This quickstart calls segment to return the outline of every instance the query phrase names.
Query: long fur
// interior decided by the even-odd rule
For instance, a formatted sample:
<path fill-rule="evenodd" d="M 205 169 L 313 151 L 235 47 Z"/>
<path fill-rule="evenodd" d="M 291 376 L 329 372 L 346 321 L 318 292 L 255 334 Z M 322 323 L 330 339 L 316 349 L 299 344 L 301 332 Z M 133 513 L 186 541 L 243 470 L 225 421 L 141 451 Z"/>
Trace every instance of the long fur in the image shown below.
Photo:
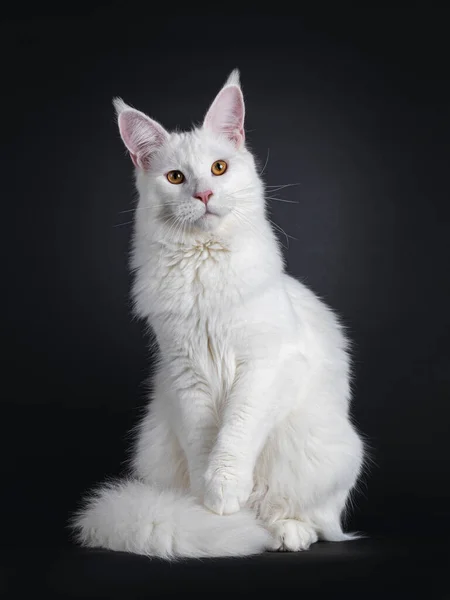
<path fill-rule="evenodd" d="M 77 525 L 80 529 L 80 542 L 90 546 L 98 546 L 117 551 L 123 551 L 171 559 L 179 557 L 194 557 L 233 556 L 260 553 L 270 542 L 270 535 L 255 519 L 250 510 L 243 510 L 235 514 L 224 517 L 208 511 L 192 498 L 181 492 L 157 489 L 137 480 L 130 480 L 116 483 L 102 488 L 90 499 L 86 509 L 78 516 Z"/>
<path fill-rule="evenodd" d="M 119 100 L 115 102 L 121 134 L 136 167 L 136 183 L 140 200 L 136 211 L 131 266 L 134 273 L 133 296 L 136 315 L 146 320 L 155 334 L 159 355 L 151 400 L 137 432 L 131 479 L 99 487 L 72 521 L 78 541 L 84 545 L 168 558 L 245 555 L 271 550 L 305 550 L 318 539 L 342 541 L 353 537 L 342 529 L 342 516 L 363 466 L 364 447 L 350 417 L 350 370 L 347 339 L 335 313 L 310 290 L 286 273 L 276 237 L 266 217 L 264 187 L 244 135 L 244 103 L 238 75 L 234 72 L 213 102 L 202 125 L 187 133 L 169 133 L 158 123 Z M 185 178 L 180 185 L 171 184 L 166 175 L 171 170 L 180 170 Z M 228 164 L 225 174 L 215 177 L 210 167 L 220 159 Z M 194 196 L 205 189 L 213 192 L 207 205 Z"/>

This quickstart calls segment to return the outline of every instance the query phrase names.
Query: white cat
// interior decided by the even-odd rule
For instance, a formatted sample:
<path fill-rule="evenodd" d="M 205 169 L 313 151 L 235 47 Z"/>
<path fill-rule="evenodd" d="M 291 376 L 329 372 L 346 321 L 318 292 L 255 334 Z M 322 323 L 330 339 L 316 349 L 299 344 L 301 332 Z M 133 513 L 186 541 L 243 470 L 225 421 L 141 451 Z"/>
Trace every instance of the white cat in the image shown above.
<path fill-rule="evenodd" d="M 168 133 L 160 124 L 116 98 L 115 103 L 121 136 L 133 160 L 140 199 L 135 214 L 132 266 L 135 273 L 133 293 L 137 315 L 147 320 L 156 337 L 159 354 L 152 398 L 138 432 L 131 479 L 100 487 L 73 520 L 81 544 L 168 558 L 248 555 L 268 550 L 303 551 L 319 539 L 337 541 L 353 538 L 342 531 L 341 516 L 363 465 L 363 445 L 349 417 L 350 386 L 347 342 L 335 314 L 306 287 L 285 273 L 278 243 L 265 214 L 264 188 L 244 139 L 244 102 L 237 70 L 233 72 L 207 112 L 202 126 L 187 133 Z"/>

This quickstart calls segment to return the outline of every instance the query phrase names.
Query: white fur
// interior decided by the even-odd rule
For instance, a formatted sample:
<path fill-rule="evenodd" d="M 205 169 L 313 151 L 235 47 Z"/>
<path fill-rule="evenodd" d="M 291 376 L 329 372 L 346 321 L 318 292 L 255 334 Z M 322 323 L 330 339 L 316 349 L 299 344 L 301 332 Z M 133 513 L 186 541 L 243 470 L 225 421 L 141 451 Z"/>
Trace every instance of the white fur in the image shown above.
<path fill-rule="evenodd" d="M 245 555 L 272 549 L 302 551 L 319 539 L 338 541 L 352 538 L 341 529 L 341 516 L 363 465 L 363 445 L 349 418 L 350 378 L 346 339 L 334 313 L 306 287 L 285 273 L 277 241 L 265 215 L 264 189 L 243 135 L 244 108 L 238 73 L 234 72 L 211 106 L 203 126 L 188 133 L 167 133 L 159 124 L 120 101 L 115 101 L 122 135 L 136 165 L 136 180 L 140 198 L 135 217 L 132 264 L 135 275 L 133 292 L 136 314 L 147 320 L 156 337 L 160 355 L 149 409 L 139 428 L 133 462 L 133 479 L 102 488 L 73 521 L 81 544 L 163 557 Z M 170 184 L 165 174 L 174 168 L 183 172 L 186 181 L 179 185 Z M 213 176 L 210 164 L 220 159 L 229 163 L 225 175 Z M 206 188 L 213 191 L 208 208 L 193 196 Z"/>
<path fill-rule="evenodd" d="M 252 554 L 259 552 L 270 542 L 270 535 L 262 526 L 257 523 L 251 511 L 245 509 L 233 515 L 222 517 L 205 509 L 191 497 L 181 492 L 167 490 L 159 491 L 156 486 L 151 487 L 139 481 L 124 481 L 105 487 L 90 500 L 89 509 L 79 516 L 78 525 L 86 538 L 82 539 L 90 546 L 102 546 L 110 549 L 166 558 L 174 558 L 178 556 L 193 557 L 233 556 L 237 553 Z"/>

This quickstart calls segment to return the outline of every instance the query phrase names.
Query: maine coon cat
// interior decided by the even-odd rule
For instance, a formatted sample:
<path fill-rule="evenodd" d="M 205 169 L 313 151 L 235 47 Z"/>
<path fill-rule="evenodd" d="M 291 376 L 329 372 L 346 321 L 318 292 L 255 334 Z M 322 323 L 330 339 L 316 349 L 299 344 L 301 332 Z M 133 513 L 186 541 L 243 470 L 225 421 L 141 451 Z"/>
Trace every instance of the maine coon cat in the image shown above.
<path fill-rule="evenodd" d="M 286 273 L 276 237 L 265 215 L 265 189 L 244 139 L 244 102 L 238 72 L 234 70 L 210 107 L 201 126 L 187 133 L 170 133 L 149 117 L 116 98 L 115 103 L 121 136 L 134 164 L 139 201 L 136 211 L 131 265 L 135 275 L 132 292 L 136 314 L 146 320 L 154 333 L 159 354 L 148 411 L 139 426 L 130 478 L 98 488 L 72 522 L 80 544 L 167 558 L 247 555 L 269 550 L 303 551 L 319 539 L 339 541 L 353 537 L 343 532 L 341 517 L 362 468 L 363 446 L 349 415 L 350 392 L 347 341 L 335 314 L 306 287 Z"/>

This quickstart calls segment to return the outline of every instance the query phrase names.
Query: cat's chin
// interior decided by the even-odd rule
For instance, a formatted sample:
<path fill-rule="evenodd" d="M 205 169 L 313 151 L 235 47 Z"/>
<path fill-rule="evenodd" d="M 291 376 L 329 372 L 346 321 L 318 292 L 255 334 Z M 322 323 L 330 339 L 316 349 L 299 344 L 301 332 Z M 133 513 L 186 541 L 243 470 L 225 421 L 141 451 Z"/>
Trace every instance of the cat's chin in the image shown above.
<path fill-rule="evenodd" d="M 214 231 L 220 224 L 222 220 L 222 217 L 216 214 L 208 212 L 204 212 L 206 213 L 203 215 L 193 223 L 193 227 L 201 231 L 208 231 L 206 232 Z"/>

